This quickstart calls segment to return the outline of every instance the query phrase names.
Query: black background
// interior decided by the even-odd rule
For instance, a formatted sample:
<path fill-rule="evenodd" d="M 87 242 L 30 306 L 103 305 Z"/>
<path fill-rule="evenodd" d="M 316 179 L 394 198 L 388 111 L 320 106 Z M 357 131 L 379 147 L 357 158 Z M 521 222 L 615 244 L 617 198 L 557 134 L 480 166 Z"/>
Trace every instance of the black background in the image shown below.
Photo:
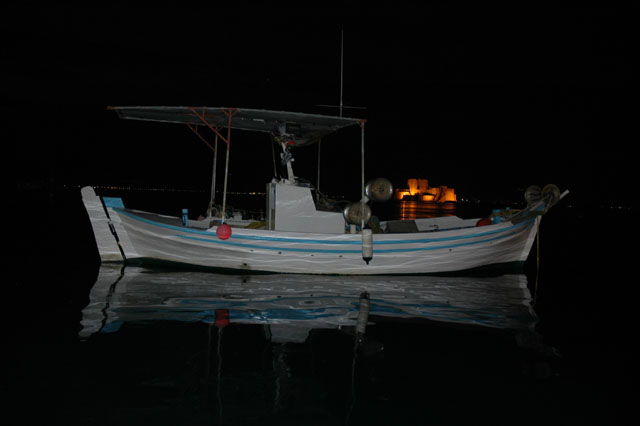
<path fill-rule="evenodd" d="M 428 178 L 431 184 L 455 187 L 457 195 L 492 202 L 520 200 L 527 185 L 554 183 L 571 194 L 545 217 L 541 230 L 541 271 L 537 308 L 545 341 L 560 349 L 576 387 L 585 384 L 607 395 L 606 414 L 630 409 L 633 394 L 615 383 L 632 385 L 637 362 L 632 348 L 637 322 L 635 318 L 634 244 L 637 204 L 635 144 L 638 89 L 634 9 L 539 7 L 496 8 L 440 5 L 372 7 L 364 3 L 350 7 L 285 8 L 268 3 L 234 3 L 235 7 L 188 8 L 173 6 L 146 8 L 120 7 L 75 9 L 3 6 L 0 20 L 3 140 L 13 192 L 10 202 L 10 269 L 18 273 L 11 279 L 7 297 L 15 311 L 8 324 L 19 344 L 16 353 L 31 352 L 35 341 L 57 344 L 75 339 L 80 311 L 86 302 L 98 260 L 77 188 L 86 185 L 130 185 L 209 189 L 212 153 L 183 126 L 120 121 L 107 105 L 168 105 L 245 107 L 336 114 L 338 109 L 318 105 L 338 105 L 340 92 L 340 35 L 344 29 L 344 104 L 367 109 L 345 109 L 344 116 L 366 117 L 367 178 L 385 176 L 401 187 L 408 178 Z M 346 130 L 323 144 L 323 191 L 358 197 L 360 189 L 359 129 Z M 268 141 L 238 132 L 233 135 L 230 190 L 263 190 L 272 166 Z M 316 176 L 314 148 L 294 152 L 296 172 L 312 181 Z M 533 254 L 527 263 L 528 274 L 536 270 Z"/>
<path fill-rule="evenodd" d="M 633 203 L 633 118 L 636 114 L 635 43 L 632 9 L 539 7 L 485 8 L 431 4 L 421 6 L 283 7 L 267 3 L 239 5 L 201 9 L 178 7 L 43 8 L 5 7 L 2 20 L 2 114 L 13 133 L 5 136 L 19 166 L 16 178 L 21 190 L 55 178 L 55 186 L 147 181 L 186 186 L 200 180 L 206 189 L 210 174 L 210 150 L 182 126 L 119 122 L 107 105 L 153 105 L 224 106 L 338 114 L 338 108 L 318 107 L 340 103 L 340 37 L 344 29 L 344 104 L 367 109 L 345 109 L 344 116 L 366 117 L 367 177 L 385 176 L 401 187 L 412 177 L 428 178 L 431 184 L 453 186 L 463 197 L 519 196 L 527 185 L 552 183 L 572 191 L 574 200 Z M 359 189 L 359 134 L 355 130 L 325 143 L 324 189 L 334 192 L 348 192 L 346 181 Z M 268 179 L 271 167 L 269 144 L 238 133 L 233 147 L 231 188 L 263 187 L 264 179 L 254 179 L 253 170 L 263 168 Z M 301 162 L 296 172 L 315 180 L 315 147 L 307 170 Z M 259 153 L 259 158 L 246 159 L 245 152 Z"/>

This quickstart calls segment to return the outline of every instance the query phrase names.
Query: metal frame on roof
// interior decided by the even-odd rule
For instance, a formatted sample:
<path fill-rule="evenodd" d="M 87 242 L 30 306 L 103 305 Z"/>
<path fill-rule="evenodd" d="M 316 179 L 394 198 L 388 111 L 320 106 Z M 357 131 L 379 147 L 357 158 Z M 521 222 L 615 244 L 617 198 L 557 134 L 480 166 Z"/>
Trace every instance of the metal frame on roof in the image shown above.
<path fill-rule="evenodd" d="M 278 136 L 286 136 L 292 146 L 304 146 L 318 142 L 322 137 L 335 132 L 342 128 L 357 124 L 362 126 L 365 121 L 361 119 L 294 112 L 222 107 L 154 106 L 115 106 L 108 109 L 115 110 L 120 118 L 125 119 L 186 124 L 193 130 L 195 126 L 204 125 L 210 128 L 224 141 L 228 144 L 228 137 L 220 133 L 219 129 L 224 128 L 267 133 Z"/>
<path fill-rule="evenodd" d="M 217 162 L 217 142 L 220 137 L 226 144 L 225 174 L 223 190 L 222 223 L 225 219 L 226 200 L 231 129 L 268 133 L 277 138 L 287 147 L 304 146 L 319 142 L 323 136 L 336 132 L 342 128 L 358 124 L 361 128 L 361 188 L 363 201 L 365 197 L 364 166 L 364 127 L 366 120 L 360 119 L 293 112 L 221 107 L 153 106 L 111 106 L 107 109 L 114 110 L 122 119 L 185 124 L 214 151 L 214 166 L 210 204 L 208 210 L 208 216 L 214 204 L 215 192 L 215 166 Z M 215 143 L 212 147 L 199 132 L 197 127 L 204 125 L 215 133 Z M 227 129 L 226 136 L 221 132 L 223 128 Z"/>

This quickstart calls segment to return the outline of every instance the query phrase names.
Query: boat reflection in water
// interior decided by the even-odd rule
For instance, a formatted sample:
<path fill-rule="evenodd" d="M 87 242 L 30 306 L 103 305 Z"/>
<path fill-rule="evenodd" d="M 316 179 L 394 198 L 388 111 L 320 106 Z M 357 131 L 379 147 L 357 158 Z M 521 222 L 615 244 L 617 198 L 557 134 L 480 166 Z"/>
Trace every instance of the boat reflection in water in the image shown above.
<path fill-rule="evenodd" d="M 96 421 L 96 411 L 104 424 L 133 424 L 142 417 L 150 424 L 376 424 L 382 420 L 410 424 L 425 413 L 425 400 L 432 406 L 425 418 L 437 421 L 467 414 L 468 410 L 450 410 L 452 400 L 476 405 L 488 403 L 478 396 L 477 383 L 484 382 L 483 391 L 511 411 L 526 408 L 503 398 L 518 393 L 498 380 L 477 376 L 510 369 L 521 348 L 505 351 L 504 336 L 513 343 L 514 334 L 532 331 L 537 319 L 530 306 L 530 296 L 525 275 L 467 278 L 460 277 L 374 276 L 227 275 L 184 271 L 177 272 L 103 266 L 82 315 L 80 335 L 90 352 L 84 355 L 91 377 L 80 398 L 85 402 L 76 414 L 79 419 Z M 111 410 L 91 408 L 93 401 L 101 407 L 105 400 Z M 494 355 L 485 358 L 491 344 L 498 345 Z M 520 374 L 522 365 L 516 365 L 509 374 Z M 457 324 L 442 330 L 432 324 Z"/>
<path fill-rule="evenodd" d="M 243 324 L 262 324 L 271 326 L 273 336 L 291 341 L 304 341 L 309 330 L 316 328 L 333 328 L 356 325 L 360 295 L 366 292 L 370 298 L 369 314 L 400 318 L 416 318 L 518 330 L 535 326 L 536 317 L 530 305 L 531 298 L 525 275 L 517 274 L 488 277 L 382 276 L 348 276 L 280 275 L 231 275 L 200 272 L 160 272 L 131 267 L 124 268 L 103 266 L 90 295 L 90 302 L 83 311 L 81 338 L 95 333 L 116 331 L 123 323 L 153 320 L 164 320 L 213 322 L 216 310 L 229 310 L 229 322 Z"/>

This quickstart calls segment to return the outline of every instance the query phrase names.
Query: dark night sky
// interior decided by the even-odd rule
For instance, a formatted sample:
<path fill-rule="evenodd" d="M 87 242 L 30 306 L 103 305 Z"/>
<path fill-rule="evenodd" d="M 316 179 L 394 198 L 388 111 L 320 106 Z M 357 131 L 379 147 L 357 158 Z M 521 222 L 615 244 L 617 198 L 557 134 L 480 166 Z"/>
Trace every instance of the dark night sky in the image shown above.
<path fill-rule="evenodd" d="M 633 10 L 544 7 L 497 9 L 435 6 L 403 7 L 304 8 L 292 9 L 262 6 L 195 9 L 176 8 L 45 9 L 4 6 L 0 24 L 2 43 L 1 93 L 3 114 L 9 121 L 4 143 L 13 147 L 19 187 L 24 188 L 45 178 L 66 185 L 102 184 L 128 181 L 176 183 L 207 188 L 210 171 L 210 152 L 185 127 L 118 121 L 106 105 L 190 105 L 229 106 L 337 114 L 337 110 L 317 106 L 339 103 L 340 29 L 345 29 L 344 104 L 367 108 L 344 111 L 347 116 L 367 117 L 367 177 L 386 176 L 399 185 L 411 177 L 429 178 L 432 184 L 454 186 L 459 194 L 509 196 L 532 184 L 556 183 L 562 189 L 569 188 L 576 200 L 596 194 L 602 200 L 635 203 L 630 179 L 636 158 L 630 151 L 636 132 L 633 124 L 637 115 L 636 47 Z M 272 167 L 268 142 L 236 132 L 232 147 L 232 188 L 262 189 Z M 340 177 L 359 189 L 359 132 L 344 132 L 323 150 L 325 190 L 338 190 Z M 315 152 L 298 153 L 297 173 L 315 180 Z M 258 154 L 242 166 L 240 156 L 248 152 Z M 252 180 L 264 169 L 265 177 Z"/>

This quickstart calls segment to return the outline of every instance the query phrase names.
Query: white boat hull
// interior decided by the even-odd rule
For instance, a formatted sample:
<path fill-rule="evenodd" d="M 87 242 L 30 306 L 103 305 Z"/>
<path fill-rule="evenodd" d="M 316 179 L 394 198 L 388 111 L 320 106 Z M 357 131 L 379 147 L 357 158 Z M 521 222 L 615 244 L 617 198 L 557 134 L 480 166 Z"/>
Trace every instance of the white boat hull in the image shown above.
<path fill-rule="evenodd" d="M 362 238 L 360 234 L 333 234 L 290 232 L 240 228 L 233 228 L 231 237 L 223 241 L 216 234 L 216 227 L 206 230 L 167 224 L 159 215 L 156 220 L 148 214 L 117 207 L 104 207 L 91 188 L 83 188 L 83 200 L 90 217 L 102 261 L 138 261 L 151 260 L 245 272 L 314 274 L 365 275 L 409 274 L 434 274 L 464 271 L 494 265 L 526 261 L 537 232 L 540 216 L 533 216 L 518 223 L 506 222 L 485 226 L 429 232 L 373 234 L 373 257 L 369 263 L 364 262 L 362 255 Z"/>

